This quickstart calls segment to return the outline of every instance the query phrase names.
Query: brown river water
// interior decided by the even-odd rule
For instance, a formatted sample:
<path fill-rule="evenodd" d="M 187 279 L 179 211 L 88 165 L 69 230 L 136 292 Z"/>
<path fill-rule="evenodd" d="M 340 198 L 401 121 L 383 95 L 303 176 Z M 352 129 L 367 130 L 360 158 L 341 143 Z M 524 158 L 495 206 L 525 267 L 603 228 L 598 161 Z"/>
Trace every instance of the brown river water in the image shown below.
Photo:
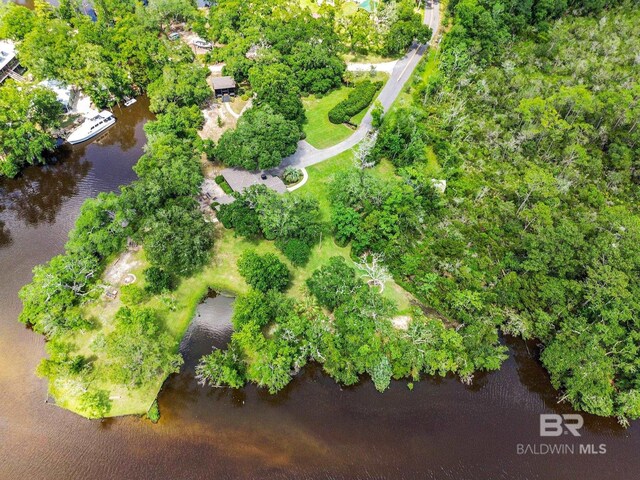
<path fill-rule="evenodd" d="M 43 339 L 16 321 L 21 308 L 17 294 L 20 287 L 30 281 L 32 267 L 60 253 L 84 199 L 128 183 L 136 177 L 132 170 L 145 142 L 142 125 L 151 118 L 146 99 L 125 110 L 114 109 L 118 122 L 103 136 L 87 146 L 78 146 L 60 154 L 60 161 L 52 166 L 27 168 L 19 178 L 0 182 L 0 480 L 71 479 L 215 479 L 238 478 L 273 479 L 425 479 L 636 479 L 640 477 L 640 424 L 636 421 L 626 431 L 614 421 L 586 415 L 581 437 L 540 438 L 539 413 L 571 413 L 570 407 L 557 403 L 557 395 L 536 358 L 536 345 L 509 338 L 510 357 L 499 372 L 477 375 L 469 387 L 452 378 L 427 378 L 410 391 L 404 382 L 393 382 L 389 391 L 379 395 L 367 378 L 355 387 L 341 388 L 315 365 L 305 368 L 282 393 L 273 396 L 252 386 L 239 390 L 201 388 L 193 378 L 193 367 L 201 355 L 226 344 L 230 334 L 231 299 L 220 296 L 204 301 L 180 347 L 186 359 L 182 372 L 169 378 L 160 396 L 161 421 L 156 426 L 144 419 L 131 417 L 92 422 L 45 402 L 47 384 L 33 373 L 43 354 Z M 533 453 L 518 454 L 518 444 L 573 444 L 576 453 L 537 455 Z M 606 444 L 606 454 L 579 454 L 578 444 Z"/>

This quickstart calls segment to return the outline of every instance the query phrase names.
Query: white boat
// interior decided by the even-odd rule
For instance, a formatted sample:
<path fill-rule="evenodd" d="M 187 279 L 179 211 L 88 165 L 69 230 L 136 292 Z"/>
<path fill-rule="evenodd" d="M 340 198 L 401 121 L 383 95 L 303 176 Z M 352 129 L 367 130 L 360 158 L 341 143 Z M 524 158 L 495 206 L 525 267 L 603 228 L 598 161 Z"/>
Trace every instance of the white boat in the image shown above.
<path fill-rule="evenodd" d="M 96 115 L 89 117 L 75 130 L 70 134 L 67 140 L 70 144 L 77 144 L 86 141 L 102 132 L 114 124 L 116 120 L 112 113 L 108 111 L 102 111 Z"/>
<path fill-rule="evenodd" d="M 137 100 L 134 98 L 124 97 L 125 103 L 124 101 L 124 106 L 127 107 L 128 107 L 136 103 Z"/>

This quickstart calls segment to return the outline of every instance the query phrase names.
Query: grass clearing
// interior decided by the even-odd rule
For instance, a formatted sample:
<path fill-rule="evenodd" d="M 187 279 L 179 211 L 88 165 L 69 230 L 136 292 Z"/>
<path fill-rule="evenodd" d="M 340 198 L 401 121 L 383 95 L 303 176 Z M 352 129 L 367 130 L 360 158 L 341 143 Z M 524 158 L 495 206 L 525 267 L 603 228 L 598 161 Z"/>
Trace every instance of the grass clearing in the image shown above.
<path fill-rule="evenodd" d="M 303 127 L 307 142 L 319 149 L 330 147 L 346 139 L 353 133 L 354 129 L 344 124 L 334 124 L 329 121 L 328 112 L 335 106 L 347 97 L 353 91 L 353 87 L 343 86 L 323 96 L 319 97 L 313 95 L 303 98 L 303 103 L 307 120 Z M 378 72 L 373 76 L 365 72 L 356 76 L 356 81 L 368 79 L 373 82 L 382 81 L 384 85 L 390 76 L 383 72 Z M 354 125 L 359 125 L 369 109 L 370 105 L 349 120 Z"/>
<path fill-rule="evenodd" d="M 321 243 L 314 248 L 309 263 L 298 277 L 294 278 L 293 288 L 290 293 L 296 296 L 300 290 L 299 285 L 301 280 L 305 280 L 316 269 L 323 265 L 333 256 L 339 255 L 351 261 L 351 251 L 350 246 L 344 247 L 338 247 L 333 240 L 328 222 L 330 222 L 331 212 L 328 190 L 333 179 L 351 168 L 353 159 L 353 150 L 348 150 L 330 159 L 307 168 L 309 179 L 303 187 L 291 193 L 294 194 L 312 196 L 318 200 L 323 222 L 327 223 L 327 228 Z M 400 313 L 406 313 L 410 310 L 413 296 L 393 281 L 389 280 L 385 286 L 383 295 L 396 303 Z M 389 161 L 385 160 L 372 169 L 372 173 L 380 178 L 387 179 L 395 175 L 393 166 Z"/>
<path fill-rule="evenodd" d="M 321 97 L 317 97 L 312 95 L 303 99 L 307 121 L 303 127 L 307 142 L 313 146 L 320 149 L 332 146 L 347 138 L 353 133 L 353 129 L 343 124 L 336 125 L 330 122 L 328 116 L 328 112 L 336 105 L 346 98 L 354 88 L 344 86 Z"/>
<path fill-rule="evenodd" d="M 343 56 L 344 61 L 347 63 L 385 63 L 394 61 L 398 59 L 398 57 L 388 57 L 378 54 L 373 53 L 369 53 L 365 55 L 356 53 L 348 53 Z M 403 55 L 399 55 L 400 58 Z"/>

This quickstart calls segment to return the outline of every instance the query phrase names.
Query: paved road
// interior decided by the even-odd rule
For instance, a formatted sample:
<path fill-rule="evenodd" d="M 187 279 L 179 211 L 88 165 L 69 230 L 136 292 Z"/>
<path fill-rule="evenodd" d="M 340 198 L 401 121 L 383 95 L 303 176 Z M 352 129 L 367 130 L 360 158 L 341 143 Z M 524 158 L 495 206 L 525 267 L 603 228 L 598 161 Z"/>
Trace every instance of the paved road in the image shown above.
<path fill-rule="evenodd" d="M 371 111 L 368 111 L 359 126 L 349 138 L 331 147 L 319 150 L 315 148 L 305 141 L 299 142 L 298 149 L 293 155 L 284 159 L 281 166 L 269 173 L 279 174 L 286 166 L 305 167 L 324 161 L 352 148 L 360 142 L 372 128 L 372 120 Z M 403 87 L 426 52 L 427 45 L 414 45 L 404 57 L 397 61 L 389 79 L 377 98 L 381 103 L 386 112 L 401 92 Z M 438 30 L 440 22 L 440 5 L 438 0 L 432 0 L 425 3 L 424 23 L 432 28 L 433 33 L 432 40 Z"/>

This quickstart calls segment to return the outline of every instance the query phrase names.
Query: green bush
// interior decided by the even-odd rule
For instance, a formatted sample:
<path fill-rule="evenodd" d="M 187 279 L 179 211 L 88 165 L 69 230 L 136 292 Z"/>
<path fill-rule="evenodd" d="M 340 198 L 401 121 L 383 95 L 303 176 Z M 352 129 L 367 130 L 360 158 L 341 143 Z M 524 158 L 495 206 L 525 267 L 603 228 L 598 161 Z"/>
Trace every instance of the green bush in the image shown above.
<path fill-rule="evenodd" d="M 297 183 L 302 180 L 303 174 L 301 170 L 297 168 L 289 166 L 290 167 L 286 167 L 283 173 L 283 181 L 289 185 Z"/>
<path fill-rule="evenodd" d="M 112 407 L 112 403 L 109 397 L 109 392 L 104 390 L 89 390 L 80 395 L 80 405 L 85 415 L 91 418 L 103 418 L 108 414 Z"/>
<path fill-rule="evenodd" d="M 145 291 L 152 294 L 157 294 L 167 290 L 171 290 L 173 285 L 173 280 L 170 274 L 161 268 L 154 266 L 152 266 L 144 270 L 145 280 L 146 280 L 145 287 Z"/>
<path fill-rule="evenodd" d="M 232 194 L 233 190 L 222 175 L 219 175 L 215 177 L 215 181 L 222 189 L 226 194 Z"/>
<path fill-rule="evenodd" d="M 143 289 L 136 285 L 123 285 L 120 290 L 121 299 L 122 303 L 126 305 L 133 306 L 142 303 L 146 298 L 146 293 Z"/>
<path fill-rule="evenodd" d="M 290 273 L 286 265 L 273 253 L 268 253 L 262 256 L 253 251 L 247 251 L 238 259 L 238 268 L 239 272 L 250 286 L 262 292 L 266 292 L 270 290 L 283 291 L 288 287 L 290 280 Z"/>
<path fill-rule="evenodd" d="M 220 186 L 224 192 L 225 193 L 229 195 L 233 193 L 233 189 L 230 186 L 226 181 L 223 181 L 220 185 Z"/>
<path fill-rule="evenodd" d="M 376 93 L 382 86 L 382 81 L 374 82 L 366 80 L 357 84 L 354 89 L 346 98 L 331 109 L 328 114 L 329 119 L 332 123 L 337 124 L 348 122 L 352 117 L 360 112 L 368 106 L 372 101 Z"/>
<path fill-rule="evenodd" d="M 300 267 L 306 265 L 311 255 L 311 249 L 306 243 L 298 239 L 290 239 L 284 242 L 277 242 L 277 246 L 282 252 L 286 258 L 290 260 L 293 265 Z"/>
<path fill-rule="evenodd" d="M 157 400 L 155 400 L 147 413 L 147 418 L 154 424 L 158 422 L 160 418 L 160 413 L 158 404 Z"/>
<path fill-rule="evenodd" d="M 206 139 L 202 141 L 201 146 L 201 151 L 206 155 L 207 159 L 211 160 L 212 159 L 214 158 L 215 148 L 215 142 L 210 139 Z"/>

